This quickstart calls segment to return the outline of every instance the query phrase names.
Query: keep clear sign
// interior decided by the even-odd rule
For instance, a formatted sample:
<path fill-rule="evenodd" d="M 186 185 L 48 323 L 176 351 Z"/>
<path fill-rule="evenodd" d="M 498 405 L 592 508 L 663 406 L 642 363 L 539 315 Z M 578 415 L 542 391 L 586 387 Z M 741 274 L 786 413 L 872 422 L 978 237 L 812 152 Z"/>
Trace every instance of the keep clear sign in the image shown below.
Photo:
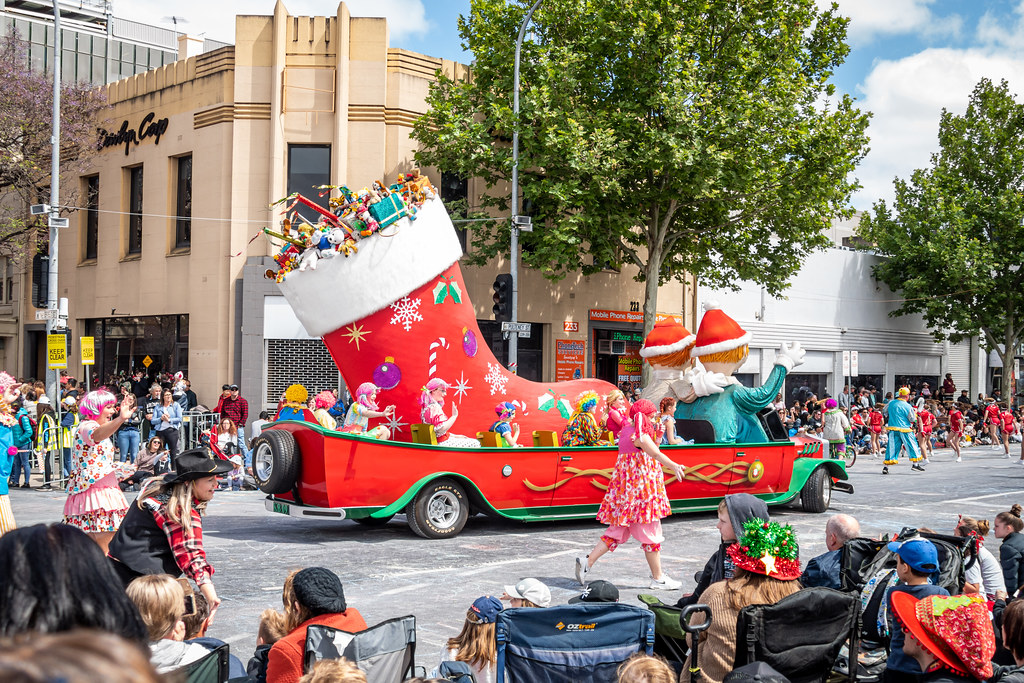
<path fill-rule="evenodd" d="M 48 362 L 47 367 L 50 369 L 65 369 L 68 367 L 67 362 L 67 351 L 66 336 L 62 334 L 48 334 L 47 337 Z"/>
<path fill-rule="evenodd" d="M 80 337 L 81 360 L 83 365 L 95 365 L 95 358 L 94 337 Z"/>

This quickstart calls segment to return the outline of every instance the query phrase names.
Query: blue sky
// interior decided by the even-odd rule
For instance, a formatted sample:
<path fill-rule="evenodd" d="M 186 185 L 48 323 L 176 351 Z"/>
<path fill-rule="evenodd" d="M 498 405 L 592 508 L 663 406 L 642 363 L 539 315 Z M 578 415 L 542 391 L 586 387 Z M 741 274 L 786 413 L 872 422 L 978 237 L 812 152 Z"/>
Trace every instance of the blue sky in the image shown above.
<path fill-rule="evenodd" d="M 856 97 L 860 107 L 874 113 L 870 128 L 871 150 L 855 174 L 864 188 L 854 196 L 855 208 L 865 209 L 880 198 L 891 198 L 893 177 L 906 177 L 913 169 L 926 166 L 935 147 L 938 121 L 943 108 L 962 113 L 974 84 L 982 77 L 1008 80 L 1019 101 L 1024 100 L 1024 0 L 839 0 L 840 12 L 851 18 L 849 34 L 851 53 L 834 78 L 838 88 Z M 462 51 L 457 26 L 458 14 L 468 12 L 470 0 L 351 0 L 346 3 L 354 16 L 387 16 L 392 46 L 468 63 L 472 56 Z M 176 0 L 174 14 L 187 20 L 179 29 L 221 40 L 233 40 L 234 14 L 271 14 L 274 0 Z M 165 0 L 114 0 L 114 14 L 150 23 L 169 23 Z M 320 0 L 284 0 L 292 15 L 334 15 L 337 2 Z M 818 0 L 819 6 L 828 6 L 829 0 Z"/>

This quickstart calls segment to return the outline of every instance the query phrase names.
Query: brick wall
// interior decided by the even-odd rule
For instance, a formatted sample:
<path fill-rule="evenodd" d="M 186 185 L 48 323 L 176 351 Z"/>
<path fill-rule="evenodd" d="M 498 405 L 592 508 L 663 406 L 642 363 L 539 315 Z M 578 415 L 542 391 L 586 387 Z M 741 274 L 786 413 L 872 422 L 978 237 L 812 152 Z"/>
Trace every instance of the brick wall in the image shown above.
<path fill-rule="evenodd" d="M 276 404 L 281 395 L 288 386 L 298 383 L 304 385 L 311 396 L 323 390 L 341 389 L 343 385 L 340 375 L 327 349 L 321 339 L 267 339 L 266 343 L 267 375 L 265 402 L 269 404 Z"/>

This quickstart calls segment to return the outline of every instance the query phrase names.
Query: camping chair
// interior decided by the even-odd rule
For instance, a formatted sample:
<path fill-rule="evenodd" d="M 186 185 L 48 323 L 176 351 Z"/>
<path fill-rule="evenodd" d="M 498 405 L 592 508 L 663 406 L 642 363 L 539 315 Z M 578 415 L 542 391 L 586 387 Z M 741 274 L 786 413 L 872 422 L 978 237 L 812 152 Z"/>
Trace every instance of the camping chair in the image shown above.
<path fill-rule="evenodd" d="M 708 420 L 682 419 L 676 419 L 676 432 L 678 436 L 686 440 L 691 440 L 696 444 L 711 444 L 716 442 L 716 436 L 714 427 Z"/>
<path fill-rule="evenodd" d="M 553 431 L 539 430 L 533 432 L 533 445 L 536 447 L 559 447 L 559 438 L 557 433 Z"/>
<path fill-rule="evenodd" d="M 415 654 L 416 635 L 415 616 L 409 615 L 388 620 L 360 632 L 352 633 L 321 625 L 312 625 L 307 628 L 304 656 L 304 672 L 308 672 L 316 662 L 322 659 L 335 659 L 343 657 L 355 664 L 366 676 L 368 683 L 399 683 L 412 676 Z"/>
<path fill-rule="evenodd" d="M 737 642 L 735 668 L 758 660 L 767 663 L 785 676 L 793 683 L 809 683 L 827 680 L 843 646 L 848 644 L 849 652 L 858 652 L 859 616 L 860 599 L 858 595 L 821 587 L 813 587 L 801 590 L 784 598 L 773 605 L 752 605 L 742 609 L 737 620 Z M 850 683 L 856 682 L 856 666 L 849 677 Z"/>
<path fill-rule="evenodd" d="M 654 653 L 664 658 L 674 670 L 676 674 L 680 674 L 686 666 L 686 661 L 690 649 L 687 644 L 686 635 L 681 623 L 683 608 L 663 603 L 656 595 L 642 594 L 637 597 L 644 604 L 655 614 L 655 637 L 653 649 Z"/>
<path fill-rule="evenodd" d="M 184 673 L 186 683 L 224 683 L 228 680 L 229 668 L 229 644 L 224 644 L 211 651 L 203 657 L 181 668 L 177 671 Z"/>
<path fill-rule="evenodd" d="M 417 444 L 426 445 L 438 445 L 435 431 L 433 425 L 422 423 L 415 423 L 410 426 L 411 428 L 412 442 Z"/>
<path fill-rule="evenodd" d="M 616 683 L 618 665 L 639 651 L 650 655 L 653 649 L 655 616 L 649 609 L 618 603 L 580 603 L 542 609 L 520 608 L 506 609 L 498 614 L 495 633 L 497 644 L 496 680 L 512 683 L 569 683 L 586 680 L 596 683 Z"/>

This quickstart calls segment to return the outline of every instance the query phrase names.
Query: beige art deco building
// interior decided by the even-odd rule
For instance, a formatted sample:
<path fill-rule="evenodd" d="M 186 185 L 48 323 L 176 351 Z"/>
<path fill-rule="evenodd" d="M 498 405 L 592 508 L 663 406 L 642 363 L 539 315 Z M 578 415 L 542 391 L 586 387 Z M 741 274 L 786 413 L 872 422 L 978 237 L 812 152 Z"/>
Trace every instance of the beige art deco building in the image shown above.
<path fill-rule="evenodd" d="M 224 382 L 238 382 L 254 416 L 262 406 L 272 406 L 286 384 L 299 380 L 313 390 L 339 386 L 339 376 L 320 340 L 308 338 L 273 282 L 265 277 L 272 249 L 259 230 L 279 224 L 280 215 L 268 205 L 296 190 L 313 197 L 312 185 L 340 182 L 356 189 L 412 168 L 415 143 L 410 137 L 412 122 L 425 111 L 425 96 L 437 70 L 463 77 L 468 67 L 390 46 L 386 20 L 351 17 L 343 2 L 330 17 L 292 17 L 280 1 L 271 16 L 237 16 L 235 45 L 187 58 L 106 86 L 109 104 L 102 127 L 108 131 L 91 171 L 76 180 L 85 198 L 61 237 L 59 292 L 69 299 L 72 374 L 80 374 L 78 340 L 83 335 L 96 337 L 97 373 L 137 368 L 184 370 L 203 404 L 213 403 Z M 640 309 L 644 288 L 628 272 L 572 277 L 554 285 L 527 271 L 521 279 L 520 320 L 533 323 L 531 338 L 520 339 L 520 372 L 545 381 L 576 372 L 614 380 L 639 374 Z M 469 269 L 466 275 L 486 340 L 501 354 L 505 345 L 491 313 L 491 283 L 508 264 L 496 262 L 491 268 Z M 676 284 L 661 288 L 659 309 L 693 320 L 693 289 Z M 477 192 L 477 185 L 425 168 L 446 199 Z"/>

